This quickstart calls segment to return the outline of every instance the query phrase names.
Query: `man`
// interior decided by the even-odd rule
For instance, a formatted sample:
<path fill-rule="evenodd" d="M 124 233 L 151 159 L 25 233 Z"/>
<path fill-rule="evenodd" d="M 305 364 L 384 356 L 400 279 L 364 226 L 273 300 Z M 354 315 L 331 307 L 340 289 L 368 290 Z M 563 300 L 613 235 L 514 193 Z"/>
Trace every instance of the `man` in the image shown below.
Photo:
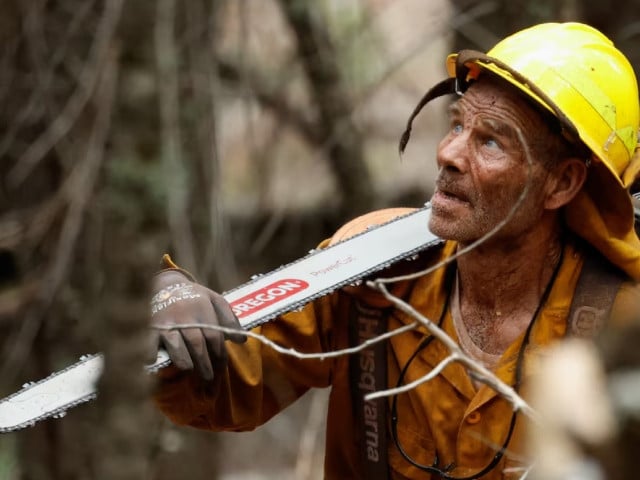
<path fill-rule="evenodd" d="M 455 93 L 459 96 L 449 109 L 450 128 L 437 150 L 439 173 L 431 203 L 430 230 L 447 241 L 411 262 L 402 262 L 379 275 L 383 277 L 421 271 L 457 254 L 455 261 L 411 280 L 398 281 L 390 289 L 454 338 L 465 353 L 494 371 L 498 377 L 526 397 L 526 387 L 543 347 L 570 335 L 595 336 L 606 312 L 619 319 L 640 303 L 634 281 L 640 278 L 640 242 L 634 231 L 633 207 L 627 189 L 637 173 L 638 91 L 632 67 L 607 38 L 585 24 L 540 24 L 503 40 L 486 54 L 464 50 L 446 60 L 450 78 L 430 90 L 411 116 L 400 147 L 407 145 L 412 121 L 426 102 L 441 94 Z M 242 344 L 242 334 L 230 337 L 235 343 L 224 344 L 224 336 L 216 331 L 191 329 L 160 334 L 175 366 L 161 371 L 156 403 L 174 422 L 212 430 L 250 430 L 268 420 L 312 387 L 332 387 L 328 412 L 325 475 L 329 479 L 376 478 L 520 478 L 529 460 L 522 455 L 526 419 L 492 389 L 471 377 L 461 364 L 451 364 L 430 381 L 389 400 L 390 416 L 368 409 L 362 426 L 358 371 L 346 356 L 328 360 L 304 360 L 282 355 L 252 339 Z M 383 317 L 389 330 L 411 322 L 413 318 L 392 308 L 378 291 L 362 286 L 343 289 L 255 329 L 275 342 L 303 352 L 327 352 L 354 344 L 349 325 L 364 315 Z M 195 282 L 170 262 L 167 269 L 156 276 L 153 289 L 180 300 L 152 315 L 155 326 L 198 322 L 211 325 L 238 326 L 223 298 Z M 422 378 L 448 356 L 448 350 L 422 327 L 392 338 L 386 346 L 387 386 L 394 387 Z M 367 422 L 367 414 L 383 419 L 382 428 Z M 585 260 L 601 258 L 602 266 L 584 267 Z"/>

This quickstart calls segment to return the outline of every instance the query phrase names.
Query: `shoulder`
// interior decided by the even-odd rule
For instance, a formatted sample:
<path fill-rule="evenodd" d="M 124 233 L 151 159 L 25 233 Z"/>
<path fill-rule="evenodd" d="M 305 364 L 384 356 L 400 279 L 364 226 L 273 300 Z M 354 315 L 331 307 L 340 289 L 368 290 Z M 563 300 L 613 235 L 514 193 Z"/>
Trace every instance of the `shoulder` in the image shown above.
<path fill-rule="evenodd" d="M 333 236 L 323 242 L 320 247 L 330 246 L 346 240 L 371 228 L 388 222 L 416 211 L 418 209 L 397 207 L 373 211 L 353 219 L 338 229 Z M 446 256 L 450 255 L 455 247 L 444 248 L 445 241 L 418 253 L 405 260 L 395 262 L 381 270 L 370 273 L 367 279 L 378 277 L 393 278 L 412 275 L 426 269 Z M 374 304 L 387 304 L 388 300 L 378 301 L 382 294 L 370 288 L 364 282 L 356 286 L 343 287 L 339 292 L 346 293 L 349 298 L 358 298 Z M 393 282 L 394 294 L 398 294 L 410 288 L 415 283 L 415 279 L 403 281 Z"/>
<path fill-rule="evenodd" d="M 321 244 L 321 247 L 327 247 L 348 239 L 378 225 L 380 225 L 419 210 L 415 208 L 403 207 L 395 207 L 370 212 L 355 218 L 345 224 L 336 231 L 334 235 Z M 445 242 L 441 242 L 417 254 L 412 256 L 405 261 L 394 263 L 387 267 L 381 272 L 377 272 L 377 275 L 383 274 L 385 276 L 407 275 L 417 271 L 428 267 L 429 265 L 442 259 L 443 255 L 448 256 L 452 254 L 455 249 L 454 242 L 446 242 L 450 247 L 444 248 Z"/>
<path fill-rule="evenodd" d="M 346 223 L 336 231 L 332 237 L 328 240 L 327 245 L 331 245 L 347 239 L 353 236 L 363 232 L 372 227 L 383 224 L 401 216 L 409 214 L 416 210 L 415 208 L 401 207 L 397 207 L 373 211 L 354 218 Z"/>

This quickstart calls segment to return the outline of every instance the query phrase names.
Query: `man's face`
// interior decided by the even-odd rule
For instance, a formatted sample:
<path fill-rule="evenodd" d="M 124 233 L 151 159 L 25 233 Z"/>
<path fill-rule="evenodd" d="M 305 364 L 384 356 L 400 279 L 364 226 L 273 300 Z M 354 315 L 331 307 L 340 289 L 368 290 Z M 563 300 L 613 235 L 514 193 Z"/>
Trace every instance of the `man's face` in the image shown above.
<path fill-rule="evenodd" d="M 528 181 L 530 186 L 527 196 L 509 223 L 496 234 L 493 240 L 502 240 L 522 235 L 535 226 L 543 211 L 544 184 L 549 173 L 535 156 L 535 150 L 530 147 L 532 165 L 530 170 L 522 140 L 529 146 L 542 135 L 547 135 L 540 115 L 517 94 L 495 81 L 480 80 L 472 85 L 463 96 L 449 108 L 450 125 L 448 132 L 438 146 L 437 159 L 439 170 L 435 192 L 431 200 L 432 213 L 429 225 L 431 231 L 442 238 L 456 240 L 464 245 L 475 241 L 505 219 L 518 200 Z"/>

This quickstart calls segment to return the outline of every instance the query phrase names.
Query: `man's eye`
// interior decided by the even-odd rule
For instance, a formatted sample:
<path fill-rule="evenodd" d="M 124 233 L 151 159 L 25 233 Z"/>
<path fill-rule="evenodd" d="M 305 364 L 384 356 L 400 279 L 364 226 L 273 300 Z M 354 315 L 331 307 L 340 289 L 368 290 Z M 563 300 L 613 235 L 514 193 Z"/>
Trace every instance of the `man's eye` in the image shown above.
<path fill-rule="evenodd" d="M 462 133 L 463 129 L 463 128 L 462 124 L 458 123 L 453 123 L 451 129 L 452 133 L 457 134 L 458 134 Z"/>
<path fill-rule="evenodd" d="M 499 142 L 492 138 L 489 137 L 485 139 L 484 140 L 483 144 L 489 148 L 495 148 L 500 149 L 502 148 Z"/>

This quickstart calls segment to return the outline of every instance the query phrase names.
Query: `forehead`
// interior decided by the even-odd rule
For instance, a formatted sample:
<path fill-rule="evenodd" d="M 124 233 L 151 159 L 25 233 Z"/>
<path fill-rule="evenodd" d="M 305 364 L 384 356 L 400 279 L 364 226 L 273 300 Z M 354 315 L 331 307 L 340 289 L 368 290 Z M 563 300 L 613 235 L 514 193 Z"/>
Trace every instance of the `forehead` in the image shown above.
<path fill-rule="evenodd" d="M 454 103 L 453 111 L 458 110 L 466 116 L 479 116 L 483 118 L 496 120 L 522 130 L 524 134 L 544 128 L 544 120 L 540 112 L 519 92 L 504 82 L 487 77 L 482 77 L 477 81 L 472 83 L 462 97 Z"/>

